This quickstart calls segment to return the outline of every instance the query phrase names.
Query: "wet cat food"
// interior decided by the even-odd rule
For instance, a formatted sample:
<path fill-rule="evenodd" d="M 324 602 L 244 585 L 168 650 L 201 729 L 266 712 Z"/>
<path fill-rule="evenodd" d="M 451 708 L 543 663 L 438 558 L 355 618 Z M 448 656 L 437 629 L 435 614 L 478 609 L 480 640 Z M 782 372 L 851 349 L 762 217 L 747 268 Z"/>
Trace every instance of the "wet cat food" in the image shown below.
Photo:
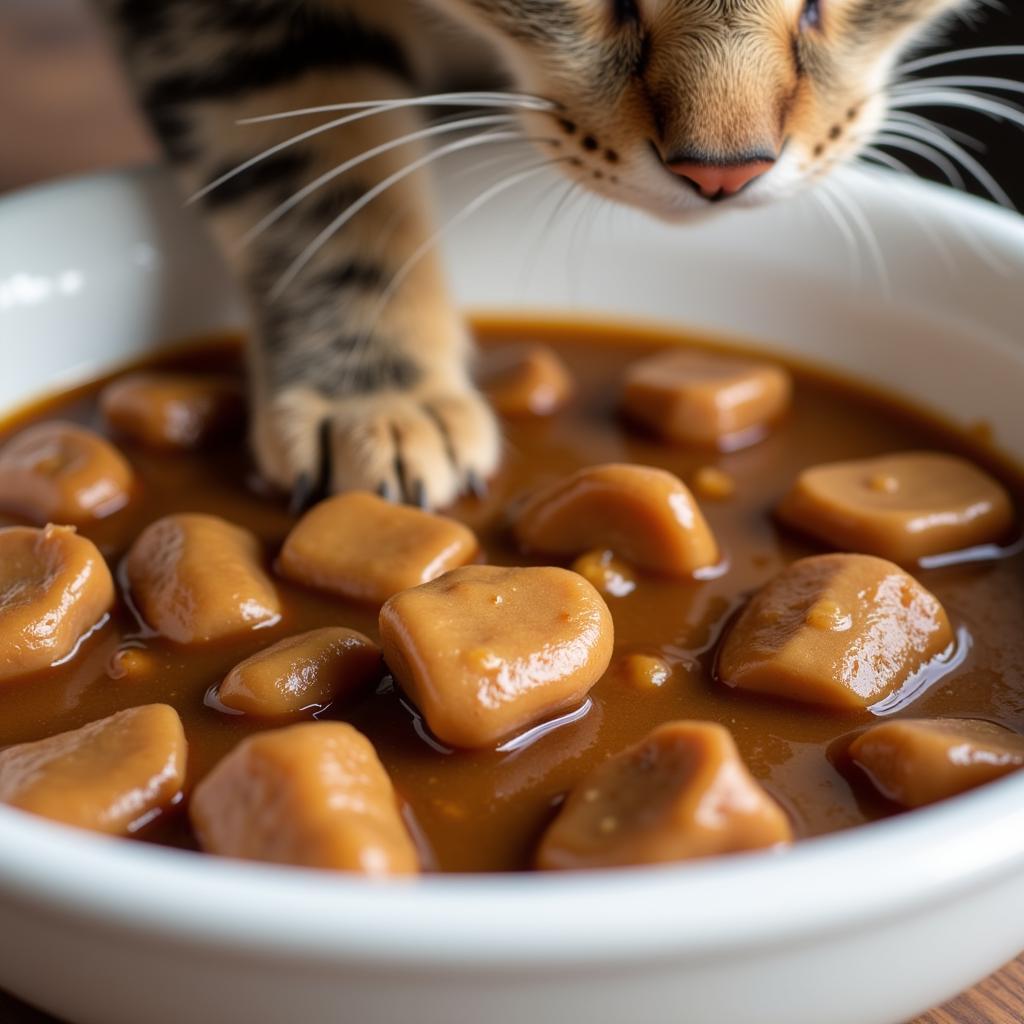
<path fill-rule="evenodd" d="M 432 513 L 359 492 L 324 498 L 300 515 L 256 477 L 235 411 L 206 415 L 211 380 L 236 397 L 241 386 L 237 346 L 209 342 L 49 400 L 0 425 L 0 802 L 62 823 L 218 856 L 382 877 L 423 873 L 595 869 L 733 856 L 787 856 L 790 843 L 903 813 L 1024 767 L 1024 557 L 1015 515 L 1024 491 L 1022 476 L 981 444 L 859 387 L 757 357 L 611 328 L 492 323 L 481 327 L 486 385 L 498 397 L 496 366 L 507 368 L 502 471 L 452 507 Z"/>
<path fill-rule="evenodd" d="M 201 846 L 209 852 L 245 859 L 361 873 L 372 876 L 415 874 L 418 869 L 418 854 L 401 817 L 394 789 L 370 742 L 352 727 L 338 721 L 297 725 L 253 736 L 239 744 L 198 786 L 191 802 L 191 815 Z"/>
<path fill-rule="evenodd" d="M 75 730 L 0 750 L 0 801 L 62 823 L 109 834 L 128 835 L 154 820 L 180 796 L 185 775 L 186 741 L 180 718 L 173 708 L 161 703 L 127 709 Z"/>
<path fill-rule="evenodd" d="M 990 722 L 975 720 L 941 719 L 919 720 L 889 721 L 872 727 L 854 740 L 849 749 L 849 757 L 887 799 L 908 808 L 919 807 L 960 793 L 1024 767 L 1024 737 Z"/>
<path fill-rule="evenodd" d="M 146 624 L 164 637 L 181 644 L 202 643 L 267 626 L 280 619 L 280 604 L 274 585 L 263 569 L 259 542 L 249 531 L 212 515 L 177 514 L 161 518 L 146 528 L 129 550 L 125 562 L 125 574 L 132 597 Z"/>
<path fill-rule="evenodd" d="M 102 621 L 113 605 L 115 595 L 112 577 L 104 559 L 94 544 L 71 528 L 50 525 L 44 528 L 10 527 L 0 530 L 0 683 L 45 669 L 72 656 L 83 638 Z"/>
<path fill-rule="evenodd" d="M 64 525 L 80 525 L 105 517 L 125 506 L 131 497 L 133 473 L 126 459 L 105 439 L 77 424 L 48 420 L 14 435 L 0 449 L 0 510 L 38 525 L 52 522 Z"/>
<path fill-rule="evenodd" d="M 749 775 L 726 728 L 712 723 L 679 721 L 659 726 L 643 742 L 611 758 L 579 782 L 541 841 L 536 862 L 541 869 L 592 868 L 669 862 L 775 846 L 792 840 L 791 826 L 784 812 Z"/>
<path fill-rule="evenodd" d="M 719 556 L 718 545 L 691 493 L 679 479 L 664 470 L 646 466 L 612 464 L 587 467 L 534 493 L 519 513 L 515 525 L 516 536 L 525 551 L 551 555 L 572 555 L 594 548 L 606 547 L 636 567 L 664 575 L 685 578 L 715 565 Z"/>
<path fill-rule="evenodd" d="M 613 647 L 613 621 L 604 600 L 582 576 L 560 568 L 471 566 L 450 572 L 433 582 L 395 594 L 381 609 L 380 630 L 385 659 L 400 684 L 420 708 L 433 733 L 445 743 L 467 748 L 489 746 L 582 701 L 607 668 Z"/>
<path fill-rule="evenodd" d="M 677 444 L 716 447 L 732 451 L 756 442 L 785 411 L 790 401 L 791 383 L 789 374 L 777 364 L 734 358 L 710 353 L 675 350 L 664 352 L 632 364 L 626 371 L 622 405 L 627 416 L 664 438 Z"/>
<path fill-rule="evenodd" d="M 237 379 L 223 376 L 141 372 L 125 374 L 106 387 L 100 397 L 100 405 L 106 421 L 117 434 L 129 439 L 158 448 L 175 449 L 192 449 L 211 439 L 221 432 L 230 432 L 239 425 L 244 414 L 243 392 Z"/>
<path fill-rule="evenodd" d="M 243 713 L 270 718 L 283 717 L 322 710 L 337 700 L 358 692 L 381 678 L 383 668 L 380 649 L 362 633 L 342 627 L 326 627 L 287 638 L 247 658 L 234 667 L 219 686 L 217 696 L 222 706 Z"/>
<path fill-rule="evenodd" d="M 323 501 L 306 513 L 286 538 L 278 563 L 279 571 L 289 579 L 354 599 L 380 604 L 396 592 L 430 581 L 447 571 L 473 560 L 479 548 L 473 532 L 454 520 L 409 507 L 392 504 L 374 495 L 354 491 Z"/>
<path fill-rule="evenodd" d="M 783 522 L 837 548 L 873 554 L 909 565 L 924 557 L 1003 540 L 1013 523 L 1013 509 L 1007 492 L 996 480 L 963 458 L 934 452 L 914 452 L 815 466 L 802 471 L 777 511 Z"/>
<path fill-rule="evenodd" d="M 953 642 L 952 627 L 939 601 L 897 565 L 868 555 L 838 554 L 805 558 L 790 565 L 753 597 L 729 632 L 722 647 L 718 667 L 721 681 L 731 687 L 842 709 L 864 709 L 886 697 L 949 651 Z"/>

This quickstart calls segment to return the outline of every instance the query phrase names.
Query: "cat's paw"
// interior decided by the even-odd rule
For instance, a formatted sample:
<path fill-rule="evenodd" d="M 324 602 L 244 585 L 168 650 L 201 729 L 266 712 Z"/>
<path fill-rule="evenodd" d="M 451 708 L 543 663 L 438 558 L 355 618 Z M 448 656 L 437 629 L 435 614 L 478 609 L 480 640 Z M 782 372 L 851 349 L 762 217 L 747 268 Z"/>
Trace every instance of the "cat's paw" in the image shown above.
<path fill-rule="evenodd" d="M 466 491 L 476 491 L 498 466 L 501 448 L 500 433 L 492 410 L 476 391 L 466 387 L 328 399 L 306 388 L 286 390 L 257 410 L 252 441 L 260 470 L 268 480 L 293 494 L 293 505 L 301 509 L 321 494 L 360 489 L 377 492 L 390 499 L 431 508 L 445 507 Z"/>

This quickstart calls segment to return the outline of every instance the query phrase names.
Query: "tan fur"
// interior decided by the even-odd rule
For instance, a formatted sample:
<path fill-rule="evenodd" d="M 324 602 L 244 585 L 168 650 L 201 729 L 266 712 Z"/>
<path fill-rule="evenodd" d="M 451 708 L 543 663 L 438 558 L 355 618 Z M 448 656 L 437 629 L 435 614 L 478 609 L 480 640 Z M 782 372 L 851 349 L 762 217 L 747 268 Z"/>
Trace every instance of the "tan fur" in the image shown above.
<path fill-rule="evenodd" d="M 853 155 L 877 129 L 885 107 L 885 86 L 898 55 L 928 21 L 957 5 L 954 0 L 822 0 L 821 27 L 801 25 L 802 0 L 636 0 L 639 18 L 616 22 L 612 0 L 423 0 L 246 0 L 169 0 L 148 10 L 137 0 L 100 0 L 122 31 L 128 65 L 171 146 L 186 193 L 215 178 L 227 158 L 245 159 L 335 114 L 240 126 L 239 119 L 310 106 L 401 97 L 436 89 L 458 51 L 473 51 L 467 66 L 503 65 L 514 88 L 552 101 L 554 110 L 520 113 L 521 127 L 568 177 L 600 193 L 674 220 L 707 213 L 710 204 L 668 170 L 663 161 L 679 158 L 725 162 L 777 156 L 773 169 L 724 205 L 748 205 L 793 193 Z M 496 468 L 500 445 L 493 417 L 467 378 L 469 343 L 434 254 L 424 256 L 384 305 L 388 281 L 430 238 L 434 222 L 427 173 L 415 173 L 377 197 L 320 250 L 279 295 L 274 284 L 324 223 L 309 223 L 317 201 L 337 195 L 337 211 L 325 206 L 327 220 L 354 200 L 345 187 L 371 188 L 428 152 L 426 143 L 402 145 L 327 184 L 245 246 L 239 242 L 291 192 L 372 148 L 423 127 L 425 111 L 410 109 L 354 122 L 290 149 L 276 167 L 284 193 L 257 177 L 221 202 L 215 189 L 208 203 L 211 227 L 248 290 L 256 326 L 252 342 L 253 446 L 262 473 L 286 489 L 317 476 L 328 442 L 328 488 L 375 488 L 395 498 L 442 505 Z M 294 62 L 293 35 L 311 17 L 345 43 L 349 24 L 357 28 L 351 68 L 320 56 L 314 66 L 279 72 L 276 53 Z M 246 60 L 254 60 L 272 81 L 246 76 Z M 176 89 L 196 94 L 179 104 Z"/>

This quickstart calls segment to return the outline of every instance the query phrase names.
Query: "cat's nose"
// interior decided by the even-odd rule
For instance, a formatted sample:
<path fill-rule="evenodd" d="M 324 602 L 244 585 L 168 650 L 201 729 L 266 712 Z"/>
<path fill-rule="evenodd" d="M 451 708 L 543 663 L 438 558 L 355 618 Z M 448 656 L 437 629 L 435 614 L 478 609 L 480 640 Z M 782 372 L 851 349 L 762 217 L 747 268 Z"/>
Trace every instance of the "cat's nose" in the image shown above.
<path fill-rule="evenodd" d="M 737 193 L 772 167 L 774 161 L 766 159 L 758 159 L 738 163 L 720 164 L 683 160 L 666 164 L 672 172 L 687 180 L 705 198 L 715 200 L 726 198 Z"/>

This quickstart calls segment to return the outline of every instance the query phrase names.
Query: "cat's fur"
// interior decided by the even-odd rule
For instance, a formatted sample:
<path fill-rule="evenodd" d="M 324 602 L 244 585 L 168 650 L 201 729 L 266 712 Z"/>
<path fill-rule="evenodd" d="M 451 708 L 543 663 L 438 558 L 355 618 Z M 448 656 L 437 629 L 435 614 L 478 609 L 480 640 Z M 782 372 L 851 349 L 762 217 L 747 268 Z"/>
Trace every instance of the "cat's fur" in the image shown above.
<path fill-rule="evenodd" d="M 114 26 L 143 105 L 189 193 L 201 189 L 265 149 L 343 112 L 243 125 L 238 120 L 297 108 L 414 96 L 445 88 L 488 48 L 498 55 L 511 89 L 550 101 L 550 108 L 514 107 L 518 126 L 564 174 L 589 188 L 667 218 L 684 218 L 712 210 L 710 202 L 664 165 L 676 158 L 727 164 L 764 154 L 778 158 L 770 171 L 721 206 L 748 205 L 791 193 L 853 155 L 876 131 L 885 108 L 885 87 L 898 55 L 928 23 L 959 4 L 957 0 L 618 0 L 287 0 L 99 0 Z M 203 211 L 247 290 L 255 321 L 250 357 L 254 414 L 253 447 L 261 471 L 305 500 L 316 487 L 375 489 L 395 499 L 441 506 L 494 471 L 500 455 L 499 429 L 468 375 L 469 340 L 433 252 L 420 252 L 434 231 L 425 167 L 380 191 L 293 276 L 288 271 L 312 239 L 361 196 L 425 155 L 426 139 L 391 148 L 324 183 L 242 247 L 240 239 L 294 192 L 343 163 L 425 125 L 425 108 L 408 107 L 361 118 L 280 149 L 204 194 Z M 396 288 L 388 283 L 411 257 L 417 257 Z M 487 122 L 498 135 L 513 126 Z M 510 112 L 490 107 L 482 117 Z"/>

